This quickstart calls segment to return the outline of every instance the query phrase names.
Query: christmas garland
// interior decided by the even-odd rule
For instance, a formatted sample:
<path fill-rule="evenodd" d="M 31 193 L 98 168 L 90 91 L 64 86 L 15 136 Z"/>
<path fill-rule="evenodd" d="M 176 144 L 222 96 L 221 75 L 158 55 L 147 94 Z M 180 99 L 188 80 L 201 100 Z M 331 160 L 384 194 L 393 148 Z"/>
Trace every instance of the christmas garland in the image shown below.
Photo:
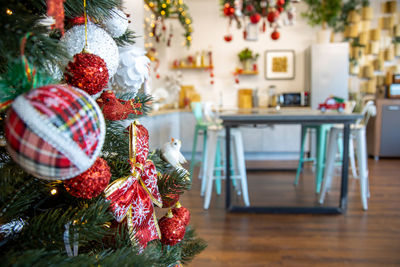
<path fill-rule="evenodd" d="M 163 30 L 165 30 L 164 20 L 170 18 L 177 18 L 185 31 L 183 35 L 185 38 L 185 42 L 186 46 L 190 46 L 192 39 L 192 35 L 191 37 L 193 31 L 192 26 L 192 18 L 188 11 L 188 7 L 183 0 L 145 0 L 146 5 L 149 7 L 154 14 L 156 16 L 157 20 L 161 20 Z M 153 28 L 153 33 L 152 37 L 156 37 L 157 42 L 160 36 L 155 34 L 157 25 L 155 24 Z"/>

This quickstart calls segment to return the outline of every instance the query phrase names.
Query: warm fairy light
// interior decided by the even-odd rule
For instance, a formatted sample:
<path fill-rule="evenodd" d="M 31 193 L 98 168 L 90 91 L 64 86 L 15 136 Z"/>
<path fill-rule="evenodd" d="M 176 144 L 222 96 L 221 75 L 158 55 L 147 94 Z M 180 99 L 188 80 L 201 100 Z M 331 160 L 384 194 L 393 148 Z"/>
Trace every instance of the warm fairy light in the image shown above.
<path fill-rule="evenodd" d="M 179 10 L 180 13 L 181 11 L 182 13 L 183 9 L 181 6 L 178 10 Z"/>
<path fill-rule="evenodd" d="M 51 195 L 53 195 L 57 194 L 57 189 L 53 188 L 55 189 L 53 189 L 50 191 Z"/>
<path fill-rule="evenodd" d="M 165 9 L 166 8 L 166 4 L 164 2 L 161 6 L 163 6 L 161 7 Z"/>
<path fill-rule="evenodd" d="M 146 23 L 147 22 L 150 22 L 150 19 L 149 18 L 145 18 Z"/>
<path fill-rule="evenodd" d="M 184 11 L 181 13 L 183 17 L 184 15 L 185 17 L 185 11 Z"/>
<path fill-rule="evenodd" d="M 187 38 L 188 41 L 191 41 L 192 39 L 191 35 L 190 37 L 189 35 Z"/>
<path fill-rule="evenodd" d="M 12 15 L 13 14 L 12 10 L 11 10 L 7 8 L 6 11 L 6 12 L 8 15 Z"/>
<path fill-rule="evenodd" d="M 180 6 L 181 5 L 183 4 L 183 0 L 179 0 L 178 2 Z"/>
<path fill-rule="evenodd" d="M 153 37 L 155 35 L 152 33 L 153 32 L 149 33 L 149 37 Z"/>
<path fill-rule="evenodd" d="M 167 0 L 166 3 L 169 4 L 170 4 L 170 0 Z"/>
<path fill-rule="evenodd" d="M 161 13 L 161 15 L 165 15 L 165 11 L 163 10 L 159 13 Z"/>
<path fill-rule="evenodd" d="M 150 2 L 149 5 L 150 7 L 154 7 L 154 3 L 152 2 Z"/>
<path fill-rule="evenodd" d="M 151 14 L 151 18 L 154 19 L 155 17 L 155 15 L 153 14 Z"/>
<path fill-rule="evenodd" d="M 186 18 L 185 22 L 186 24 L 190 24 L 191 22 L 191 20 L 187 18 Z"/>
<path fill-rule="evenodd" d="M 155 27 L 155 24 L 153 23 L 152 22 L 150 26 L 153 28 Z"/>
<path fill-rule="evenodd" d="M 144 46 L 146 47 L 144 48 L 148 48 L 149 46 L 150 45 L 146 43 Z"/>

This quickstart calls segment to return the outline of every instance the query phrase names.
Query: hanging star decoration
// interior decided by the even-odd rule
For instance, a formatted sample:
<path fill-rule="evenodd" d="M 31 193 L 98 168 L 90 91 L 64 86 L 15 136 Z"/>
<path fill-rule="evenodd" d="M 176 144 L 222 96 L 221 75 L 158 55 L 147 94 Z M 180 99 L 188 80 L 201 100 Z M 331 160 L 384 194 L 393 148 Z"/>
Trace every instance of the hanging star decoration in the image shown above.
<path fill-rule="evenodd" d="M 146 128 L 135 121 L 128 126 L 129 132 L 129 149 L 131 169 L 131 175 L 118 179 L 108 186 L 104 191 L 107 199 L 111 202 L 111 209 L 116 221 L 121 222 L 126 220 L 132 242 L 134 243 L 143 251 L 149 241 L 156 239 L 160 239 L 160 232 L 154 210 L 154 204 L 162 208 L 162 201 L 157 184 L 157 171 L 153 162 L 147 158 L 149 153 L 149 136 Z"/>

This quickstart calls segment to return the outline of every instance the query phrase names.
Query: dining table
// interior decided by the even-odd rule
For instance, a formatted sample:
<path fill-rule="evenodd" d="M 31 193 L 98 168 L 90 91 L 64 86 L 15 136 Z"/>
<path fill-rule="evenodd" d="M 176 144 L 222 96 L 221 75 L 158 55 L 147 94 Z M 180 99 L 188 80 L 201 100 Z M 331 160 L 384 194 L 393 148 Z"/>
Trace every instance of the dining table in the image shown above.
<path fill-rule="evenodd" d="M 221 111 L 219 117 L 226 132 L 225 144 L 226 154 L 225 152 L 226 172 L 226 200 L 225 205 L 228 212 L 273 213 L 308 214 L 340 214 L 345 213 L 347 208 L 348 194 L 349 146 L 350 125 L 362 118 L 362 115 L 357 113 L 346 113 L 333 110 L 323 112 L 309 108 L 287 109 L 263 108 L 265 109 L 240 109 Z M 286 206 L 271 206 L 267 205 L 257 206 L 240 206 L 232 204 L 231 174 L 229 170 L 231 158 L 230 136 L 231 128 L 236 127 L 266 125 L 272 124 L 296 124 L 304 126 L 309 125 L 334 124 L 339 124 L 343 125 L 343 150 L 339 202 L 337 206 L 323 206 L 317 203 L 311 203 L 314 205 L 304 206 L 298 206 L 294 205 Z"/>

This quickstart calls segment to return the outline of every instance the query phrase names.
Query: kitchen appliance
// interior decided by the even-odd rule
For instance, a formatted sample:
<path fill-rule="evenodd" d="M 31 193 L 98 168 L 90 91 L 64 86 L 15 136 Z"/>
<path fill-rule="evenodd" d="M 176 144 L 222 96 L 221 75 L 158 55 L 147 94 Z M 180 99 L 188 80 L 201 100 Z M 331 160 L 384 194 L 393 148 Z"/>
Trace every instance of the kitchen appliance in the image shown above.
<path fill-rule="evenodd" d="M 303 106 L 307 106 L 309 105 L 308 100 L 308 92 L 295 92 L 291 93 L 282 93 L 279 98 L 280 105 L 284 107 Z"/>

